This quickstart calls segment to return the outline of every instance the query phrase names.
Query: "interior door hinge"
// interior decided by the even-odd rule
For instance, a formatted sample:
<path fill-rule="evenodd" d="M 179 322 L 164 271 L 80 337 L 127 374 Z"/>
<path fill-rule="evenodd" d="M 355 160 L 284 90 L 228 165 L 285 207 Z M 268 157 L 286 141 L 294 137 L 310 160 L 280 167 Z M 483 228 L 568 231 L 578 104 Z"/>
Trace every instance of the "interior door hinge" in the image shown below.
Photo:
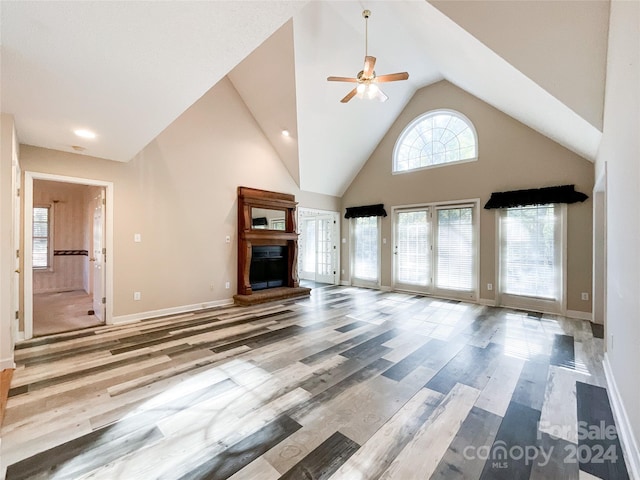
<path fill-rule="evenodd" d="M 16 258 L 20 258 L 20 251 L 18 248 L 16 251 Z"/>
<path fill-rule="evenodd" d="M 15 311 L 15 319 L 18 320 L 19 320 L 19 311 Z"/>
<path fill-rule="evenodd" d="M 106 297 L 102 297 L 102 304 L 106 304 Z"/>
<path fill-rule="evenodd" d="M 20 197 L 20 188 L 17 188 L 16 196 Z"/>
<path fill-rule="evenodd" d="M 106 200 L 104 197 L 102 200 L 102 205 L 106 205 Z"/>
<path fill-rule="evenodd" d="M 106 255 L 106 248 L 103 248 L 102 250 L 102 254 L 105 255 Z"/>

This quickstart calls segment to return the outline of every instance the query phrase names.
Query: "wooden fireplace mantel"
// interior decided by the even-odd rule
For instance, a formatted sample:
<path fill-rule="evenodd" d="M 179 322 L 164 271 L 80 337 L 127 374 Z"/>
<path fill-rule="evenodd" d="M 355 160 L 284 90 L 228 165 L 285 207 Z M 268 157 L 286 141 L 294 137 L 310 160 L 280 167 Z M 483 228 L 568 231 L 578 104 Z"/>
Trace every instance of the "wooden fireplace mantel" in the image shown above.
<path fill-rule="evenodd" d="M 238 253 L 237 288 L 238 296 L 247 296 L 253 293 L 250 281 L 250 271 L 253 246 L 261 246 L 274 245 L 287 247 L 287 288 L 298 288 L 299 284 L 297 272 L 298 238 L 296 231 L 296 203 L 294 195 L 242 187 L 238 187 Z M 252 208 L 270 209 L 282 211 L 285 222 L 285 230 L 259 229 L 253 228 L 252 219 Z"/>

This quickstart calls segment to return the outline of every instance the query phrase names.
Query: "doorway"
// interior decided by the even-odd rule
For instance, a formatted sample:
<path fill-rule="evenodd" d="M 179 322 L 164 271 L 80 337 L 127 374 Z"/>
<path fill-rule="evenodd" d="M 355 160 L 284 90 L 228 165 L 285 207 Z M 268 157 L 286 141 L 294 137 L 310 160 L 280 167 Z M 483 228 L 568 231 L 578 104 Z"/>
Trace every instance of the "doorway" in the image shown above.
<path fill-rule="evenodd" d="M 299 208 L 298 212 L 299 238 L 299 247 L 298 270 L 300 279 L 317 284 L 330 284 L 335 285 L 339 283 L 339 213 L 312 209 Z"/>
<path fill-rule="evenodd" d="M 112 184 L 93 180 L 25 172 L 23 237 L 24 241 L 24 339 L 111 323 L 112 262 L 107 262 L 107 252 L 112 251 Z"/>

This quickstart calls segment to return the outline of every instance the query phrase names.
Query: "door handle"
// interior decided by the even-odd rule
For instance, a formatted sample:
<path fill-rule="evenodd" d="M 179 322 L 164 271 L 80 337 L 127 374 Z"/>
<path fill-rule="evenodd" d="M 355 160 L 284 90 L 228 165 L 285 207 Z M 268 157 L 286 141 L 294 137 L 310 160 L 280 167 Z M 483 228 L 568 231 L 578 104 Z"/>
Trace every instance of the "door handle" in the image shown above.
<path fill-rule="evenodd" d="M 16 269 L 15 272 L 16 273 L 20 274 L 20 269 Z"/>
<path fill-rule="evenodd" d="M 96 258 L 95 257 L 91 257 L 89 260 L 89 261 L 94 262 L 96 261 Z"/>

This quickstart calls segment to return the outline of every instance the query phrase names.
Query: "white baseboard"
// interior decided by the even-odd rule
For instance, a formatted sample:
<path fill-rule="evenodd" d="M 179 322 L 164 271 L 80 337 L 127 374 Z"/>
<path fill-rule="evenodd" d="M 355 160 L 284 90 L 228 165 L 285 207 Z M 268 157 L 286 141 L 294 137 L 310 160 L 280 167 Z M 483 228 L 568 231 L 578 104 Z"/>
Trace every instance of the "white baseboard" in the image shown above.
<path fill-rule="evenodd" d="M 13 357 L 8 358 L 0 359 L 0 370 L 10 369 L 14 369 L 16 366 Z"/>
<path fill-rule="evenodd" d="M 379 290 L 387 292 L 393 291 L 394 289 L 390 286 L 380 285 L 379 288 Z"/>
<path fill-rule="evenodd" d="M 496 306 L 496 302 L 495 299 L 491 299 L 479 298 L 477 303 L 481 305 L 488 306 Z"/>
<path fill-rule="evenodd" d="M 615 378 L 613 374 L 607 353 L 605 353 L 603 364 L 608 387 L 608 391 L 612 409 L 622 447 L 624 451 L 625 459 L 628 471 L 632 479 L 640 480 L 640 450 L 632 429 L 630 421 L 623 403 L 620 397 Z"/>
<path fill-rule="evenodd" d="M 348 280 L 341 280 L 340 283 L 341 286 L 351 286 L 351 282 Z"/>
<path fill-rule="evenodd" d="M 112 324 L 117 324 L 130 323 L 156 317 L 179 314 L 217 307 L 232 305 L 235 301 L 231 298 L 222 300 L 200 303 L 199 304 L 187 305 L 151 311 L 142 312 L 134 314 L 115 316 L 112 319 Z"/>
<path fill-rule="evenodd" d="M 567 310 L 565 316 L 571 318 L 590 321 L 593 321 L 593 315 L 591 312 L 587 312 L 571 310 Z"/>

